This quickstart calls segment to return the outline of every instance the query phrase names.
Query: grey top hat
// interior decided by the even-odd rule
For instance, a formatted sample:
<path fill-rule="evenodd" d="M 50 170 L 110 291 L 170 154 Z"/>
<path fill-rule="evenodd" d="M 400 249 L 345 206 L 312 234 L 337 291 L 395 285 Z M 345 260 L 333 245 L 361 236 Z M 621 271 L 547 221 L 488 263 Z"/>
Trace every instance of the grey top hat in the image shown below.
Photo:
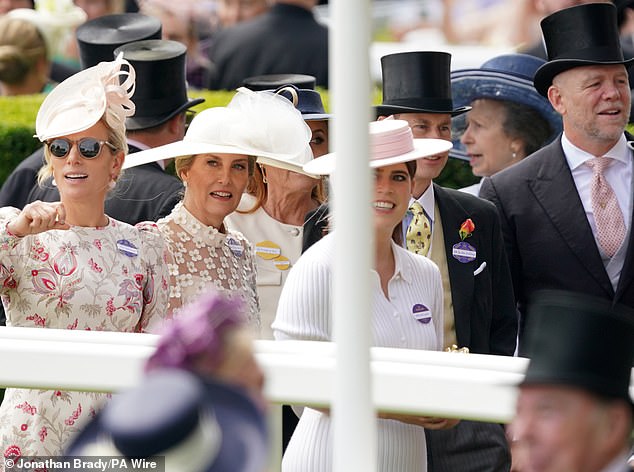
<path fill-rule="evenodd" d="M 115 58 L 120 52 L 136 71 L 136 89 L 132 100 L 136 106 L 136 113 L 126 120 L 126 129 L 131 130 L 140 130 L 154 127 L 164 123 L 176 115 L 204 101 L 202 98 L 192 99 L 187 98 L 186 67 L 186 47 L 181 42 L 166 40 L 146 40 L 125 44 L 114 51 Z"/>
<path fill-rule="evenodd" d="M 77 28 L 76 34 L 79 50 L 81 68 L 85 69 L 96 65 L 100 62 L 108 62 L 113 60 L 113 51 L 126 43 L 149 39 L 160 39 L 162 30 L 160 21 L 156 18 L 137 13 L 126 13 L 102 16 L 86 22 Z"/>
<path fill-rule="evenodd" d="M 579 293 L 552 290 L 537 292 L 529 305 L 527 313 L 526 344 L 521 347 L 520 354 L 531 359 L 522 385 L 560 385 L 578 388 L 602 397 L 622 399 L 630 402 L 629 388 L 631 371 L 634 358 L 634 310 L 626 306 L 614 305 L 610 300 L 593 297 Z"/>
<path fill-rule="evenodd" d="M 541 26 L 548 56 L 548 62 L 540 67 L 536 72 L 534 78 L 534 86 L 541 95 L 546 96 L 553 79 L 558 74 L 575 67 L 594 65 L 612 65 L 623 64 L 627 66 L 631 65 L 634 59 L 624 60 L 617 24 L 616 8 L 613 4 L 605 3 L 588 3 L 560 10 L 548 16 L 541 21 Z"/>

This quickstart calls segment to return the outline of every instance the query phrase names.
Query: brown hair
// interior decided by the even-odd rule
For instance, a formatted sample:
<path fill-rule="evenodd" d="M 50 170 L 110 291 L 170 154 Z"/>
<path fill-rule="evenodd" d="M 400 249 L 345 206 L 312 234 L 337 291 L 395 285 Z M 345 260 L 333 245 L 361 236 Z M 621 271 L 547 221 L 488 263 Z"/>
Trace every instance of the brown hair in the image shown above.
<path fill-rule="evenodd" d="M 47 57 L 47 47 L 43 36 L 35 25 L 25 20 L 5 16 L 0 18 L 0 81 L 12 85 L 21 83 L 40 59 Z"/>
<path fill-rule="evenodd" d="M 392 238 L 397 245 L 402 246 L 403 244 L 402 225 L 400 221 L 394 228 L 392 234 Z M 411 180 L 413 179 L 416 172 L 416 167 L 417 165 L 415 160 L 411 161 L 405 162 Z"/>

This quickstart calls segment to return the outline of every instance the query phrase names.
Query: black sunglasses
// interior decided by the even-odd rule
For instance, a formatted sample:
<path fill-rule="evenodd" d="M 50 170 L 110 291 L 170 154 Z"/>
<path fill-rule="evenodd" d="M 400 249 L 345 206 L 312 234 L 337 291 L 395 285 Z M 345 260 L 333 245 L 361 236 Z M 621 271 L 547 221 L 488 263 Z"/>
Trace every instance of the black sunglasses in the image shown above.
<path fill-rule="evenodd" d="M 110 148 L 113 152 L 117 150 L 115 146 L 107 141 L 97 139 L 90 137 L 86 137 L 78 140 L 71 140 L 67 138 L 56 138 L 46 142 L 50 153 L 57 158 L 65 158 L 70 152 L 74 144 L 76 144 L 79 152 L 82 157 L 86 159 L 91 159 L 95 158 L 99 155 L 104 144 Z"/>

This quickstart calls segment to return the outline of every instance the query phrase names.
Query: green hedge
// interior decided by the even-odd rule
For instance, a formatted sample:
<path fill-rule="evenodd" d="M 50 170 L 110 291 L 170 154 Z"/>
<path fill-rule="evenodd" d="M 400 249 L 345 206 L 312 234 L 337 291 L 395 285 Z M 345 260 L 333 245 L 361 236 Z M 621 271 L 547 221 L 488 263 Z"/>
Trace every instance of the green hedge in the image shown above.
<path fill-rule="evenodd" d="M 0 97 L 0 185 L 22 159 L 29 155 L 40 146 L 39 141 L 33 137 L 35 118 L 44 95 L 32 95 L 31 96 L 9 97 Z M 473 184 L 477 179 L 472 174 L 468 162 L 450 159 L 442 174 L 436 181 L 441 185 L 453 188 L 458 188 Z M 195 110 L 200 111 L 206 108 L 218 106 L 225 106 L 231 99 L 234 93 L 226 91 L 191 91 L 190 97 L 205 97 L 205 102 L 196 106 Z M 324 105 L 328 110 L 328 92 L 320 89 L 324 101 Z M 373 103 L 380 103 L 381 99 L 379 90 L 374 92 Z"/>

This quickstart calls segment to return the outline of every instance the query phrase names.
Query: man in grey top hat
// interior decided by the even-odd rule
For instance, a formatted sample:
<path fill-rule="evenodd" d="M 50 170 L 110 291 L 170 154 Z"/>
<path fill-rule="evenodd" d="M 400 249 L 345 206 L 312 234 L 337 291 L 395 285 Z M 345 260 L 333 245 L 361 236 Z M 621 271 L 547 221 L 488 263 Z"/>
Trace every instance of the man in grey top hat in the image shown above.
<path fill-rule="evenodd" d="M 550 59 L 535 73 L 534 84 L 538 92 L 547 97 L 563 120 L 563 133 L 553 142 L 517 164 L 483 181 L 480 196 L 494 202 L 498 207 L 513 280 L 514 290 L 521 316 L 519 347 L 522 354 L 523 330 L 529 316 L 525 307 L 533 293 L 541 289 L 559 289 L 585 293 L 634 307 L 634 234 L 631 230 L 634 163 L 632 150 L 628 144 L 634 138 L 624 132 L 630 110 L 630 89 L 628 83 L 628 68 L 633 60 L 624 60 L 620 46 L 616 20 L 616 8 L 607 2 L 581 5 L 559 11 L 545 18 L 541 25 Z"/>
<path fill-rule="evenodd" d="M 623 472 L 631 470 L 626 465 L 632 428 L 632 403 L 629 391 L 631 371 L 634 358 L 634 311 L 621 305 L 613 305 L 609 300 L 563 291 L 543 291 L 535 294 L 528 307 L 530 318 L 527 325 L 526 353 L 531 359 L 524 378 L 519 387 L 516 416 L 510 428 L 516 451 L 523 453 L 516 456 L 518 469 L 527 472 L 543 471 L 562 472 Z"/>

